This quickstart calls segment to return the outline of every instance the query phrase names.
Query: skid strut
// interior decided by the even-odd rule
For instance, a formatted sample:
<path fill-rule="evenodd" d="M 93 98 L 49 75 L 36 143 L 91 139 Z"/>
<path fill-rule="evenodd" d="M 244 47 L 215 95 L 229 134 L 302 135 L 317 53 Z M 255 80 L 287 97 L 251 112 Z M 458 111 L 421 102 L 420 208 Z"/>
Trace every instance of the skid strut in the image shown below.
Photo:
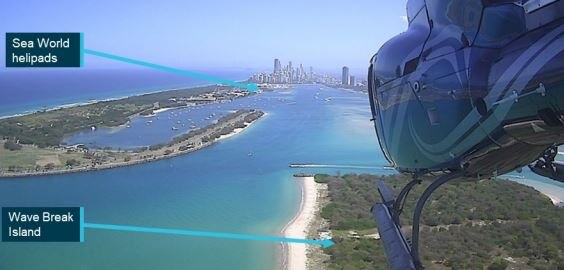
<path fill-rule="evenodd" d="M 399 217 L 403 209 L 406 197 L 414 186 L 422 182 L 416 177 L 402 189 L 397 198 L 395 198 L 390 188 L 381 180 L 378 184 L 378 190 L 382 199 L 382 203 L 377 203 L 372 207 L 371 211 L 376 222 L 382 243 L 386 252 L 390 268 L 394 270 L 407 269 L 423 269 L 419 254 L 419 229 L 421 213 L 426 202 L 432 193 L 439 187 L 447 182 L 462 176 L 462 172 L 453 172 L 443 175 L 436 179 L 427 187 L 418 201 L 413 214 L 413 227 L 410 243 L 402 232 Z"/>

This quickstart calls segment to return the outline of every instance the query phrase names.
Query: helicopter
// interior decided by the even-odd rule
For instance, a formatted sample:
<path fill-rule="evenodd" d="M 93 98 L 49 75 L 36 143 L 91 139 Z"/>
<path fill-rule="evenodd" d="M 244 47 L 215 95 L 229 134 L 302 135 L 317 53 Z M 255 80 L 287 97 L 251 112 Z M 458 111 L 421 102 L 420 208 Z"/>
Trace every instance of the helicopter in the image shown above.
<path fill-rule="evenodd" d="M 408 21 L 408 29 L 384 43 L 370 61 L 368 72 L 368 91 L 375 130 L 384 156 L 397 171 L 414 176 L 396 197 L 382 181 L 377 184 L 382 201 L 371 208 L 391 269 L 423 269 L 419 253 L 419 228 L 422 211 L 427 200 L 436 189 L 447 182 L 465 177 L 477 179 L 493 177 L 528 166 L 534 173 L 564 182 L 564 164 L 555 160 L 558 146 L 564 143 L 564 0 L 408 0 L 406 9 Z M 401 232 L 400 216 L 407 195 L 414 186 L 421 183 L 420 176 L 427 174 L 439 175 L 426 188 L 416 205 L 413 215 L 413 227 L 410 239 Z"/>

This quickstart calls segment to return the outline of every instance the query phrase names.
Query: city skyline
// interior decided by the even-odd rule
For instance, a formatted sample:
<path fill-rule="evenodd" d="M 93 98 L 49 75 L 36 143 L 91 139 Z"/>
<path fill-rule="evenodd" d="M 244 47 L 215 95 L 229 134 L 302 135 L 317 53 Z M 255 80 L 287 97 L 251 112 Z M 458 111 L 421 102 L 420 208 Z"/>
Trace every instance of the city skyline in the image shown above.
<path fill-rule="evenodd" d="M 322 83 L 334 85 L 351 86 L 359 85 L 360 86 L 365 85 L 364 81 L 355 83 L 355 75 L 350 75 L 348 66 L 343 66 L 342 71 L 342 79 L 338 80 L 334 75 L 326 72 L 314 72 L 313 66 L 309 66 L 309 71 L 306 70 L 301 62 L 298 67 L 294 67 L 292 60 L 288 61 L 288 64 L 283 66 L 279 58 L 274 58 L 273 63 L 272 72 L 263 71 L 255 73 L 249 78 L 251 82 L 262 84 L 283 84 L 306 83 Z"/>

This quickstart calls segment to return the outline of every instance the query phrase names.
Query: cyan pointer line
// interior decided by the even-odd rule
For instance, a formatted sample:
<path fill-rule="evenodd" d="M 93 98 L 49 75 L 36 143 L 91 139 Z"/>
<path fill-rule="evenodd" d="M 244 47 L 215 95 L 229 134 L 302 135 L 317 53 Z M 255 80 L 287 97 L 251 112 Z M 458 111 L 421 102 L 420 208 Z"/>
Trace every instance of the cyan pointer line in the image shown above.
<path fill-rule="evenodd" d="M 214 232 L 209 232 L 185 230 L 157 228 L 130 226 L 105 224 L 89 223 L 84 223 L 84 228 L 107 230 L 124 231 L 169 234 L 190 236 L 219 238 L 240 239 L 244 240 L 267 241 L 277 242 L 298 243 L 323 246 L 323 248 L 327 248 L 335 244 L 332 240 L 328 239 L 319 240 L 311 239 L 288 238 L 241 234 Z"/>
<path fill-rule="evenodd" d="M 234 81 L 224 79 L 204 74 L 179 69 L 146 62 L 124 57 L 101 52 L 88 49 L 82 49 L 83 53 L 114 60 L 123 62 L 147 67 L 177 74 L 190 77 L 213 82 L 237 87 L 242 88 L 246 88 L 249 92 L 253 92 L 258 90 L 258 86 L 253 83 L 246 84 Z"/>

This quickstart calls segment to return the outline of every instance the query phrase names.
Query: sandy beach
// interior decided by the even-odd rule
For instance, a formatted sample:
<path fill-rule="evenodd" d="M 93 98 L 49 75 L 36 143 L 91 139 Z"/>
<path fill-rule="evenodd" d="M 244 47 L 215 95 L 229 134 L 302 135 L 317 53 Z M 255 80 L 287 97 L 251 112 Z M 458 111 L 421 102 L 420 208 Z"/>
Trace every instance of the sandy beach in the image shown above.
<path fill-rule="evenodd" d="M 564 202 L 564 194 L 562 194 L 562 188 L 561 188 L 554 186 L 534 186 L 536 187 L 533 187 L 546 196 L 551 200 L 554 205 L 558 205 L 562 202 Z"/>
<path fill-rule="evenodd" d="M 550 198 L 554 205 L 557 205 L 561 203 L 562 202 L 564 202 L 564 200 L 563 200 L 559 198 L 555 195 L 550 194 L 546 193 L 542 193 L 545 195 Z"/>
<path fill-rule="evenodd" d="M 225 123 L 211 125 L 207 127 L 210 131 L 196 135 L 189 139 L 169 145 L 168 144 L 156 150 L 149 150 L 139 153 L 129 151 L 121 152 L 112 152 L 118 154 L 122 154 L 130 158 L 129 160 L 121 159 L 99 164 L 95 167 L 88 164 L 82 164 L 72 168 L 54 169 L 47 171 L 31 171 L 33 170 L 14 172 L 4 171 L 0 170 L 0 178 L 36 176 L 61 174 L 109 169 L 120 167 L 128 166 L 165 159 L 187 154 L 201 149 L 211 145 L 217 142 L 236 135 L 242 132 L 259 119 L 249 122 L 244 122 L 244 127 L 233 129 L 230 133 L 208 141 L 202 141 L 202 137 L 209 136 L 210 132 L 216 131 L 223 128 L 227 125 L 231 125 L 239 120 L 243 120 L 247 114 L 229 120 Z M 96 150 L 102 153 L 111 153 L 113 150 Z M 186 149 L 180 150 L 179 147 L 186 147 Z M 265 114 L 261 112 L 261 116 Z"/>
<path fill-rule="evenodd" d="M 550 199 L 554 205 L 558 205 L 562 202 L 564 202 L 564 190 L 561 186 L 550 183 L 550 179 L 548 182 L 544 181 L 534 180 L 536 179 L 516 178 L 510 178 L 510 180 L 528 186 L 532 187 Z"/>
<path fill-rule="evenodd" d="M 238 128 L 234 129 L 231 133 L 225 135 L 221 135 L 217 140 L 221 140 L 229 138 L 234 136 L 244 131 L 244 130 L 248 130 L 250 126 L 254 124 L 257 121 L 252 121 L 254 122 L 246 122 L 244 128 Z M 268 115 L 268 113 L 264 113 L 261 117 L 263 120 L 264 118 L 264 117 Z"/>
<path fill-rule="evenodd" d="M 314 180 L 314 177 L 294 177 L 300 184 L 302 198 L 300 208 L 297 214 L 284 229 L 283 232 L 285 237 L 298 238 L 307 238 L 307 233 L 309 225 L 315 217 L 315 212 L 319 199 L 318 201 L 319 190 Z M 307 258 L 306 254 L 307 250 L 307 245 L 295 243 L 286 244 L 285 255 L 287 257 L 284 264 L 286 269 L 291 270 L 299 270 L 306 269 Z"/>

